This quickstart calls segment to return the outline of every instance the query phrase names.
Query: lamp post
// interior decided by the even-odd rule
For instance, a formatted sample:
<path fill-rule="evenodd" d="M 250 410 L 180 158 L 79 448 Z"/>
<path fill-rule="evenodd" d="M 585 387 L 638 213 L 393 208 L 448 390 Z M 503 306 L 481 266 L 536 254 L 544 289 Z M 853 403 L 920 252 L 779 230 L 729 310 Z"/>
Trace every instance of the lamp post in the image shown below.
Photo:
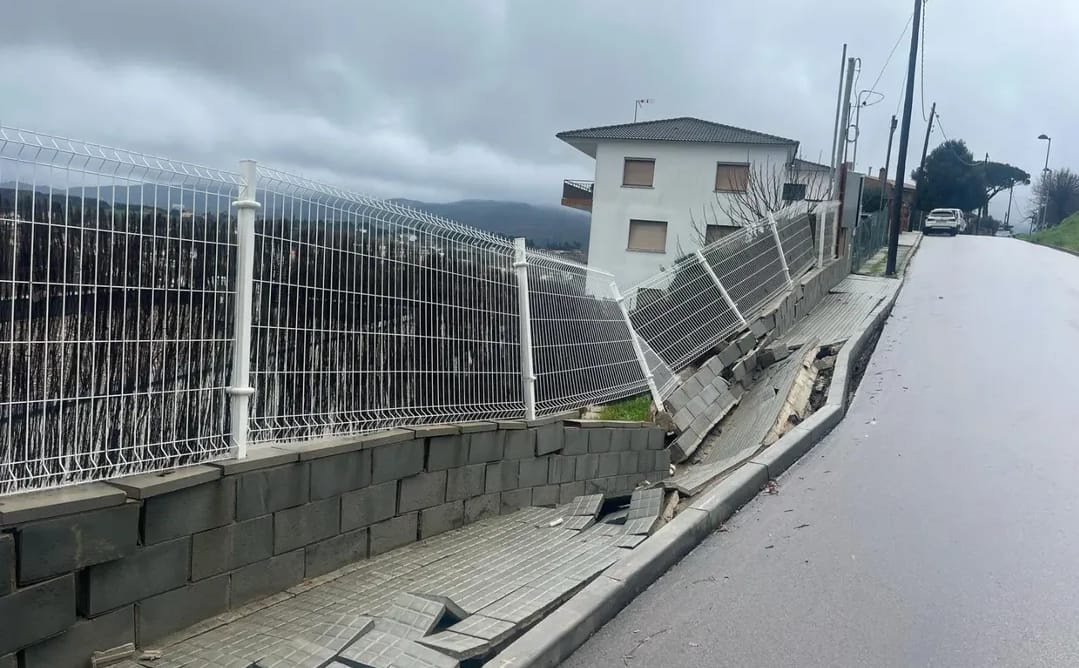
<path fill-rule="evenodd" d="M 1045 165 L 1043 169 L 1043 188 L 1048 188 L 1048 184 L 1047 180 L 1050 171 L 1048 167 L 1049 156 L 1051 145 L 1051 137 L 1043 133 L 1037 139 L 1047 141 Z M 1045 225 L 1048 200 L 1048 191 L 1043 194 L 1042 213 L 1039 229 L 1044 229 Z"/>

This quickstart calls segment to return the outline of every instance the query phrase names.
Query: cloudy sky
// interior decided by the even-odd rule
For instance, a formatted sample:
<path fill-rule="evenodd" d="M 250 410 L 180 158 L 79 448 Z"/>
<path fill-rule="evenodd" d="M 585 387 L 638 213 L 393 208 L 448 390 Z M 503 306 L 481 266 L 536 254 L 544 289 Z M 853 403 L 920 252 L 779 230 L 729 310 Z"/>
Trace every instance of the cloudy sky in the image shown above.
<path fill-rule="evenodd" d="M 4 0 L 4 39 L 0 44 L 0 122 L 227 168 L 244 157 L 377 195 L 439 200 L 473 197 L 557 204 L 562 178 L 590 178 L 593 162 L 553 137 L 557 131 L 631 121 L 635 97 L 655 98 L 640 114 L 645 119 L 690 115 L 798 139 L 805 158 L 815 160 L 829 151 L 841 47 L 861 59 L 858 89 L 871 88 L 910 15 L 911 2 L 894 0 L 467 0 Z M 973 152 L 1038 172 L 1044 159 L 1043 131 L 1054 137 L 1051 165 L 1079 167 L 1079 89 L 1072 84 L 1078 65 L 1079 3 L 1074 0 L 927 0 L 923 102 L 917 85 L 909 164 L 917 162 L 925 129 L 921 110 L 935 100 L 947 136 L 966 139 Z M 890 117 L 900 105 L 909 31 L 875 86 L 885 97 L 862 112 L 858 168 L 883 165 Z M 993 209 L 1002 216 L 1007 197 L 1000 196 Z"/>

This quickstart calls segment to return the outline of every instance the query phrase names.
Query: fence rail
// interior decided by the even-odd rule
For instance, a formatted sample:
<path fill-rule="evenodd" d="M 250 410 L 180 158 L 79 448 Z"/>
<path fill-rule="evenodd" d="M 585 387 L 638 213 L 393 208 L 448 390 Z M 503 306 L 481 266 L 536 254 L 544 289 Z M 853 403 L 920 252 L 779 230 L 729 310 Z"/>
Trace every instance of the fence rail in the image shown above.
<path fill-rule="evenodd" d="M 854 231 L 851 252 L 851 271 L 858 272 L 865 263 L 887 244 L 888 220 L 888 215 L 886 211 L 878 211 L 867 216 L 859 221 Z"/>
<path fill-rule="evenodd" d="M 678 385 L 676 371 L 743 326 L 815 262 L 816 248 L 807 212 L 786 211 L 717 241 L 622 295 L 611 275 L 442 218 L 248 163 L 233 173 L 9 128 L 0 131 L 0 494 L 114 477 L 241 454 L 251 444 L 364 433 L 406 424 L 531 417 L 603 403 L 647 391 L 658 401 Z"/>

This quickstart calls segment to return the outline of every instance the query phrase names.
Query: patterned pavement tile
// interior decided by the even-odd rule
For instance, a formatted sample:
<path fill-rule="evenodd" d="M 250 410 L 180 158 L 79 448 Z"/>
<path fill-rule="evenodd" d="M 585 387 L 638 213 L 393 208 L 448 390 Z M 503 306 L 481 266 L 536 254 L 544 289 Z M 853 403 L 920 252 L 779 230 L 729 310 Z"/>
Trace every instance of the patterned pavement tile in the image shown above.
<path fill-rule="evenodd" d="M 604 494 L 592 494 L 594 495 L 578 496 L 568 506 L 562 510 L 562 515 L 573 516 L 587 516 L 596 517 L 602 507 L 604 500 Z"/>
<path fill-rule="evenodd" d="M 654 488 L 650 489 L 643 489 L 634 491 L 632 495 L 628 513 L 626 518 L 627 522 L 638 519 L 653 517 L 657 517 L 661 514 L 664 497 L 664 490 L 661 488 Z"/>
<path fill-rule="evenodd" d="M 486 653 L 492 649 L 492 643 L 487 640 L 447 630 L 416 640 L 422 645 L 429 647 L 460 661 L 480 656 Z"/>

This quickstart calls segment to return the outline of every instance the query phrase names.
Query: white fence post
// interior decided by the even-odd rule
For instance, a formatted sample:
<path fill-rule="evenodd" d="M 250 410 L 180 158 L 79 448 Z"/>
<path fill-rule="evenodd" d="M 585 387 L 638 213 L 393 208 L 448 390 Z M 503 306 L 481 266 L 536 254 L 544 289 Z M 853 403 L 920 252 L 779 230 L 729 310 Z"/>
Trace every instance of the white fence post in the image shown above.
<path fill-rule="evenodd" d="M 778 231 L 777 223 L 773 213 L 769 212 L 768 217 L 772 235 L 777 249 L 781 265 L 788 287 L 789 288 L 793 286 L 793 283 L 783 249 Z"/>
<path fill-rule="evenodd" d="M 627 327 L 633 349 L 655 405 L 658 411 L 662 411 L 664 405 L 653 375 L 646 359 L 637 334 L 628 313 L 624 298 L 613 279 L 610 283 L 610 288 L 612 295 L 619 307 Z"/>
<path fill-rule="evenodd" d="M 827 212 L 828 207 L 822 206 L 817 206 L 817 213 L 818 211 L 816 228 L 817 232 L 818 249 L 817 268 L 823 267 L 824 263 L 824 250 L 825 228 L 829 217 Z"/>
<path fill-rule="evenodd" d="M 520 360 L 522 387 L 522 394 L 525 410 L 525 418 L 533 421 L 536 417 L 535 385 L 536 379 L 533 367 L 532 339 L 528 279 L 528 268 L 526 242 L 525 238 L 514 238 L 514 245 L 515 256 L 513 265 L 516 271 L 518 288 L 518 299 L 520 334 Z"/>
<path fill-rule="evenodd" d="M 249 400 L 254 391 L 250 384 L 250 353 L 252 332 L 253 271 L 254 255 L 254 228 L 256 212 L 261 206 L 256 200 L 257 169 L 255 161 L 246 160 L 239 162 L 242 181 L 239 197 L 233 204 L 237 211 L 237 260 L 236 293 L 234 309 L 234 338 L 231 385 L 227 390 L 231 398 L 231 447 L 233 456 L 240 459 L 245 458 L 247 453 L 249 418 Z"/>
<path fill-rule="evenodd" d="M 729 308 L 733 311 L 737 318 L 743 326 L 748 326 L 748 323 L 712 268 L 708 263 L 703 254 L 700 250 L 696 250 L 695 254 L 698 260 L 710 277 L 713 282 L 720 292 L 722 297 Z"/>

